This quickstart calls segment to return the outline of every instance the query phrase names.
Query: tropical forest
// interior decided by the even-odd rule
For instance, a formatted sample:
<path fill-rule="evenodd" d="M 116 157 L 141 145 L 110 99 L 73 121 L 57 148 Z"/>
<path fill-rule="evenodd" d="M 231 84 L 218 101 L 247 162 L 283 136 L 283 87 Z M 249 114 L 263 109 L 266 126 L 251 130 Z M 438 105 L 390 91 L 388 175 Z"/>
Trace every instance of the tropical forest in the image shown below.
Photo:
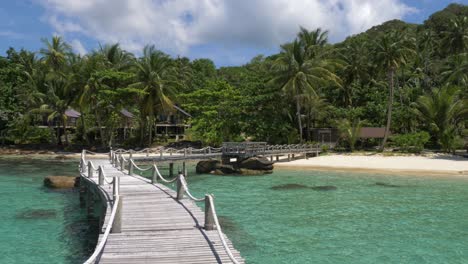
<path fill-rule="evenodd" d="M 74 53 L 70 45 L 59 35 L 42 39 L 42 49 L 33 51 L 11 48 L 0 59 L 0 143 L 6 145 L 41 144 L 66 148 L 74 146 L 98 146 L 105 149 L 111 146 L 143 147 L 170 142 L 174 140 L 158 133 L 155 124 L 164 116 L 185 114 L 182 122 L 188 128 L 183 131 L 185 140 L 200 141 L 205 145 L 219 146 L 224 141 L 259 141 L 278 144 L 312 143 L 318 140 L 313 135 L 314 128 L 337 128 L 339 139 L 336 148 L 348 151 L 361 148 L 380 150 L 391 147 L 410 151 L 425 148 L 447 152 L 467 148 L 468 102 L 468 5 L 452 4 L 432 15 L 422 24 L 411 24 L 398 20 L 388 21 L 338 43 L 330 43 L 326 29 L 298 27 L 296 37 L 278 48 L 278 53 L 268 56 L 258 55 L 242 66 L 218 67 L 208 58 L 191 60 L 185 57 L 170 56 L 149 43 L 138 55 L 126 51 L 117 43 L 102 43 L 99 48 L 84 55 Z M 358 135 L 362 127 L 383 128 L 384 137 L 361 140 Z M 131 123 L 125 137 L 118 136 L 125 116 Z M 79 116 L 70 127 L 71 110 Z"/>

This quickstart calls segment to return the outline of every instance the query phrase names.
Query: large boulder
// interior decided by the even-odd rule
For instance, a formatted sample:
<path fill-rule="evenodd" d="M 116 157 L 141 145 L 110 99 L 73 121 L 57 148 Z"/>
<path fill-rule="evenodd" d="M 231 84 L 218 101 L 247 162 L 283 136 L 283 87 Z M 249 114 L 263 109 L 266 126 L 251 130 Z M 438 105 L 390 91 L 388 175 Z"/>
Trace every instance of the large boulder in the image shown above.
<path fill-rule="evenodd" d="M 216 160 L 201 160 L 203 161 L 199 161 L 196 166 L 196 173 L 209 173 L 217 169 L 220 165 L 220 161 Z"/>
<path fill-rule="evenodd" d="M 268 170 L 268 171 L 273 169 L 273 162 L 269 161 L 267 158 L 261 157 L 251 157 L 244 160 L 239 163 L 239 168 L 247 169 L 252 170 Z"/>
<path fill-rule="evenodd" d="M 220 165 L 217 169 L 221 171 L 224 174 L 237 174 L 239 171 L 234 168 L 235 167 L 231 165 L 227 165 L 223 164 L 224 165 Z"/>
<path fill-rule="evenodd" d="M 79 186 L 79 177 L 69 176 L 48 176 L 44 178 L 44 186 L 51 188 L 58 189 L 65 189 L 77 187 Z"/>

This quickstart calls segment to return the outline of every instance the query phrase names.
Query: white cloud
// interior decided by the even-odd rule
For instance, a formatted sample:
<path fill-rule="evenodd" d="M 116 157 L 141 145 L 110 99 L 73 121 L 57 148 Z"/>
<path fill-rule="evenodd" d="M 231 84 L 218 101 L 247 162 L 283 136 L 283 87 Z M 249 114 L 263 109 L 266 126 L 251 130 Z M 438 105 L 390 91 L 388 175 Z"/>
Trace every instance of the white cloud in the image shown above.
<path fill-rule="evenodd" d="M 46 9 L 46 19 L 56 31 L 63 34 L 77 32 L 105 43 L 119 42 L 124 47 L 135 52 L 141 50 L 144 45 L 149 43 L 169 52 L 186 55 L 194 45 L 215 45 L 224 46 L 227 50 L 235 46 L 269 48 L 275 47 L 282 43 L 292 40 L 300 25 L 310 29 L 321 27 L 329 30 L 331 40 L 338 41 L 349 35 L 361 32 L 375 25 L 390 19 L 400 18 L 413 10 L 398 0 L 236 0 L 72 0 L 38 0 Z"/>
<path fill-rule="evenodd" d="M 82 43 L 77 39 L 73 39 L 70 43 L 74 51 L 81 55 L 85 55 L 87 53 L 86 49 Z"/>

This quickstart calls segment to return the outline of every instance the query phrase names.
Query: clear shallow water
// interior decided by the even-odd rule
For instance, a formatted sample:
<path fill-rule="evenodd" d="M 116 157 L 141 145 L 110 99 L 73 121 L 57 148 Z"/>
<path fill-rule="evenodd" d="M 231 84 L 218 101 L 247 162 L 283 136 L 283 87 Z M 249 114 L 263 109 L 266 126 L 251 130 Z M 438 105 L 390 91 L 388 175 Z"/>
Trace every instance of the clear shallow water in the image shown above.
<path fill-rule="evenodd" d="M 94 237 L 86 219 L 85 211 L 79 207 L 79 191 L 53 191 L 43 187 L 43 177 L 50 175 L 77 175 L 77 161 L 62 162 L 54 160 L 49 161 L 21 158 L 0 158 L 0 263 L 82 263 L 95 242 L 93 242 Z"/>
<path fill-rule="evenodd" d="M 468 263 L 468 180 L 457 178 L 379 175 L 332 172 L 276 170 L 273 175 L 248 177 L 199 175 L 193 173 L 189 177 L 189 187 L 195 195 L 201 196 L 205 193 L 214 193 L 217 212 L 221 217 L 224 230 L 249 263 L 435 263 Z M 301 184 L 309 186 L 318 186 L 329 185 L 336 186 L 338 190 L 326 191 L 318 191 L 310 189 L 272 190 L 271 187 L 284 184 Z M 392 187 L 376 185 L 377 182 L 396 185 Z"/>

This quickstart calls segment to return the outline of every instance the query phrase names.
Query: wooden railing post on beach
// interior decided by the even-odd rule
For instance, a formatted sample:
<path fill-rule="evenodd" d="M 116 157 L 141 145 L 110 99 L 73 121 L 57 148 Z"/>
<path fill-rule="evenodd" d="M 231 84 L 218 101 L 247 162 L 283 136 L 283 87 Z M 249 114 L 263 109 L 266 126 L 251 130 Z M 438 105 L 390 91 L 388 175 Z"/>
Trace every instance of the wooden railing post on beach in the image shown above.
<path fill-rule="evenodd" d="M 155 164 L 153 164 L 152 171 L 152 177 L 151 181 L 153 184 L 158 182 L 158 177 L 157 168 Z"/>
<path fill-rule="evenodd" d="M 129 165 L 128 170 L 128 174 L 132 176 L 133 174 L 134 167 L 133 164 L 133 160 L 131 159 L 129 159 L 129 163 L 128 167 Z"/>

